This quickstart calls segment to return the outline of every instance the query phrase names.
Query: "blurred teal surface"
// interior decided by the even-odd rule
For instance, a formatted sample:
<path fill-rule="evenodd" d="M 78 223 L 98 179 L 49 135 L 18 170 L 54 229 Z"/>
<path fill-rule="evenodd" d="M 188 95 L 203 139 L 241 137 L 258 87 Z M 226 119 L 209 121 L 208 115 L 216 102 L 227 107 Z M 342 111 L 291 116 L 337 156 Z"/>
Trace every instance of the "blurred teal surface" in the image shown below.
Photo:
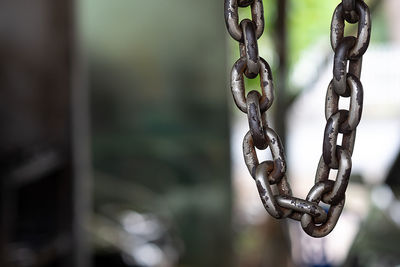
<path fill-rule="evenodd" d="M 225 28 L 223 18 L 222 2 L 212 0 L 202 1 L 129 1 L 83 0 L 80 7 L 85 48 L 88 53 L 92 100 L 91 109 L 93 138 L 92 142 L 95 174 L 95 209 L 110 202 L 125 202 L 136 210 L 164 215 L 171 219 L 178 236 L 183 242 L 181 266 L 229 266 L 231 240 L 230 211 L 229 136 L 227 102 Z"/>

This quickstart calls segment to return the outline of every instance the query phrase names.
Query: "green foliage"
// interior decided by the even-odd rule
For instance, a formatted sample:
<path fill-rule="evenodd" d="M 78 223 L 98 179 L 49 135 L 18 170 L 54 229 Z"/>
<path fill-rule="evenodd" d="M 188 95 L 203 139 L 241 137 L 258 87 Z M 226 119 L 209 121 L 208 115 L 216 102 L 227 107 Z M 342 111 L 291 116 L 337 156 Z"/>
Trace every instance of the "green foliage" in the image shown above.
<path fill-rule="evenodd" d="M 287 13 L 287 33 L 288 47 L 288 64 L 289 70 L 298 61 L 302 52 L 308 47 L 319 39 L 324 37 L 329 43 L 330 24 L 333 11 L 338 3 L 334 1 L 308 0 L 301 1 L 295 0 L 288 0 Z M 278 65 L 278 61 L 274 41 L 276 17 L 277 17 L 277 8 L 276 1 L 272 0 L 264 0 L 265 28 L 263 36 L 259 39 L 259 45 L 260 55 L 268 61 L 274 74 Z M 247 91 L 256 89 L 259 90 L 259 79 L 245 79 Z M 239 11 L 240 19 L 247 18 L 251 18 L 250 8 L 241 8 Z M 233 59 L 237 59 L 239 54 L 236 42 L 230 42 L 233 52 Z"/>
<path fill-rule="evenodd" d="M 302 0 L 303 1 L 293 0 L 287 0 L 287 48 L 288 71 L 290 71 L 299 60 L 303 52 L 321 39 L 329 46 L 330 32 L 330 26 L 333 12 L 340 1 Z M 271 67 L 274 74 L 279 63 L 276 52 L 276 45 L 274 41 L 276 33 L 276 27 L 277 7 L 276 3 L 280 0 L 264 0 L 265 26 L 265 30 L 263 35 L 259 40 L 259 54 L 268 61 Z M 387 25 L 382 8 L 383 7 L 379 6 L 374 10 L 372 15 L 374 19 L 371 39 L 371 43 L 376 42 L 385 42 L 388 40 Z M 245 79 L 247 92 L 255 89 L 259 91 L 259 79 Z M 356 35 L 357 28 L 357 24 L 346 24 L 346 35 Z M 230 42 L 232 50 L 232 62 L 239 57 L 238 46 L 236 42 Z M 244 18 L 251 18 L 250 8 L 239 8 L 240 20 Z M 372 7 L 373 5 L 372 1 L 366 1 Z M 276 83 L 280 81 L 275 80 Z"/>
<path fill-rule="evenodd" d="M 304 0 L 300 1 L 293 0 L 289 1 L 288 16 L 288 27 L 289 47 L 290 55 L 289 59 L 290 65 L 293 65 L 299 58 L 302 51 L 308 47 L 314 42 L 323 37 L 328 40 L 330 33 L 330 25 L 333 11 L 337 5 L 339 1 Z"/>

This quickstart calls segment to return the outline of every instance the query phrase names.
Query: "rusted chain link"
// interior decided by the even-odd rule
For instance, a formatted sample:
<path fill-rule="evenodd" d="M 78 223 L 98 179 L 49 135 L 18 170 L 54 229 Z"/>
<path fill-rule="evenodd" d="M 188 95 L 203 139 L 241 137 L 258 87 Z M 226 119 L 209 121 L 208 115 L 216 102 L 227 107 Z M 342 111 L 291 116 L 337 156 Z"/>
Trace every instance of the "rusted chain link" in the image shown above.
<path fill-rule="evenodd" d="M 358 25 L 358 33 L 355 45 L 351 49 L 348 54 L 349 59 L 355 60 L 360 58 L 364 54 L 368 47 L 370 39 L 371 27 L 371 21 L 369 9 L 367 5 L 363 1 L 359 0 L 355 0 L 355 10 L 359 16 Z M 337 46 L 343 40 L 344 36 L 345 20 L 344 16 L 343 5 L 339 4 L 335 10 L 333 16 L 331 24 L 331 44 L 334 51 L 336 51 Z"/>
<path fill-rule="evenodd" d="M 246 7 L 250 5 L 255 1 L 253 0 L 238 0 L 238 6 L 241 7 Z"/>
<path fill-rule="evenodd" d="M 302 227 L 306 233 L 314 237 L 323 237 L 330 233 L 335 226 L 343 209 L 345 201 L 345 193 L 349 182 L 352 164 L 351 156 L 353 152 L 356 134 L 356 128 L 360 122 L 363 105 L 363 89 L 360 79 L 362 64 L 362 57 L 368 48 L 371 30 L 371 21 L 368 6 L 361 0 L 343 0 L 336 8 L 333 15 L 331 25 L 331 44 L 335 54 L 334 58 L 333 77 L 328 87 L 325 102 L 325 116 L 327 121 L 324 133 L 322 154 L 316 171 L 315 184 L 309 192 L 305 200 L 293 197 L 291 189 L 286 177 L 286 161 L 283 146 L 277 133 L 267 123 L 266 113 L 273 103 L 274 97 L 274 89 L 271 69 L 267 62 L 260 56 L 257 42 L 264 30 L 263 0 L 225 0 L 224 6 L 225 20 L 228 31 L 232 38 L 239 42 L 240 57 L 235 63 L 231 72 L 231 90 L 234 101 L 239 109 L 247 114 L 250 131 L 245 135 L 243 142 L 243 152 L 245 163 L 251 175 L 255 180 L 260 197 L 265 208 L 269 214 L 275 218 L 290 218 L 301 222 Z M 260 78 L 261 95 L 257 90 L 252 90 L 245 96 L 244 74 L 248 79 Z M 344 36 L 345 22 L 358 23 L 358 36 Z M 263 150 L 270 149 L 273 159 L 260 163 L 255 149 Z M 238 7 L 245 8 L 250 6 L 252 19 L 244 19 L 239 23 Z M 340 97 L 350 97 L 350 105 L 349 110 L 339 110 L 339 103 Z M 329 180 L 329 174 L 332 169 L 337 171 L 335 180 Z M 329 205 L 329 210 L 325 211 L 319 204 L 321 201 Z M 342 143 L 338 145 L 339 134 L 342 135 Z"/>
<path fill-rule="evenodd" d="M 250 78 L 250 79 L 254 78 L 258 75 L 260 66 L 258 50 L 258 45 L 254 25 L 250 19 L 244 19 L 240 24 L 243 32 L 244 44 L 240 45 L 240 49 L 241 57 L 246 57 L 246 69 L 245 73 L 246 77 Z"/>
<path fill-rule="evenodd" d="M 355 23 L 358 21 L 359 17 L 355 9 L 356 5 L 355 6 L 356 2 L 355 0 L 344 0 L 342 1 L 344 12 L 344 17 L 347 22 L 351 23 Z"/>
<path fill-rule="evenodd" d="M 239 25 L 238 0 L 225 0 L 224 12 L 225 14 L 225 20 L 228 31 L 230 34 L 236 41 L 243 42 L 243 33 L 241 28 Z M 241 4 L 246 4 L 251 3 L 251 8 L 252 20 L 255 26 L 256 32 L 256 39 L 260 38 L 264 30 L 264 16 L 262 0 L 244 1 L 244 0 L 239 2 L 243 3 Z"/>

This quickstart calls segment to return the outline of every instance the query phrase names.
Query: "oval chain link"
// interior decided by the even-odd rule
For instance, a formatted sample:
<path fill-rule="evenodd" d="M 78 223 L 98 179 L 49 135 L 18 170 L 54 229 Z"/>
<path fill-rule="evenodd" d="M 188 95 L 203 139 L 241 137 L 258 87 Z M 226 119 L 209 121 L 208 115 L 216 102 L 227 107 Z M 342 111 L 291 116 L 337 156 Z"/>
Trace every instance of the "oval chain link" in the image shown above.
<path fill-rule="evenodd" d="M 224 0 L 224 8 L 225 22 L 229 33 L 235 40 L 239 42 L 243 42 L 243 32 L 239 24 L 238 4 L 238 0 Z M 251 3 L 251 8 L 252 20 L 255 25 L 256 31 L 256 38 L 259 39 L 264 31 L 264 16 L 263 5 L 262 0 L 246 1 L 243 0 L 239 3 L 244 4 Z"/>
<path fill-rule="evenodd" d="M 231 74 L 231 91 L 235 102 L 237 106 L 242 112 L 247 113 L 247 101 L 245 95 L 245 86 L 244 79 L 243 75 L 247 67 L 247 61 L 245 57 L 242 57 L 236 61 L 232 69 Z M 262 95 L 260 99 L 260 109 L 262 113 L 266 111 L 271 106 L 274 99 L 274 91 L 272 77 L 272 73 L 270 67 L 266 61 L 260 56 L 260 67 L 259 72 Z"/>
<path fill-rule="evenodd" d="M 371 21 L 369 9 L 367 5 L 361 0 L 355 0 L 355 10 L 359 16 L 358 25 L 358 32 L 356 40 L 356 43 L 350 51 L 348 57 L 353 60 L 359 59 L 364 54 L 367 49 L 369 45 L 371 29 Z M 337 7 L 334 12 L 331 24 L 331 46 L 335 52 L 337 47 L 344 37 L 345 22 L 343 6 L 341 2 Z"/>
<path fill-rule="evenodd" d="M 355 9 L 355 0 L 344 0 L 342 1 L 344 12 L 344 17 L 346 21 L 350 23 L 354 23 L 358 22 L 359 18 L 359 17 Z"/>
<path fill-rule="evenodd" d="M 249 130 L 243 140 L 243 154 L 245 163 L 251 175 L 254 179 L 262 202 L 267 212 L 274 218 L 290 218 L 301 222 L 301 226 L 306 233 L 314 237 L 323 237 L 330 233 L 335 226 L 343 209 L 345 201 L 345 194 L 350 178 L 352 159 L 357 127 L 360 121 L 363 107 L 363 87 L 360 81 L 362 62 L 362 57 L 369 45 L 371 26 L 371 20 L 368 6 L 361 0 L 343 0 L 336 8 L 333 14 L 331 25 L 331 43 L 334 53 L 333 78 L 328 86 L 325 102 L 325 111 L 326 125 L 324 133 L 322 155 L 319 161 L 315 177 L 315 183 L 309 192 L 305 200 L 291 196 L 292 192 L 286 176 L 286 161 L 282 143 L 277 133 L 268 126 L 266 112 L 272 105 L 274 98 L 274 89 L 271 69 L 269 65 L 259 54 L 257 41 L 263 33 L 264 27 L 263 0 L 224 0 L 225 21 L 229 33 L 239 44 L 240 57 L 235 63 L 231 72 L 231 90 L 235 104 L 243 112 L 247 114 L 249 126 Z M 251 80 L 259 76 L 260 82 L 261 94 L 256 90 L 252 90 L 246 95 L 244 75 Z M 358 36 L 344 36 L 345 22 L 358 23 Z M 272 159 L 259 163 L 256 149 L 263 150 L 269 149 L 272 155 Z M 251 19 L 244 19 L 239 23 L 238 7 L 245 8 L 251 8 Z M 349 110 L 339 109 L 340 97 L 350 97 Z M 336 180 L 329 180 L 329 174 L 332 169 L 337 170 Z M 329 205 L 328 212 L 319 205 L 321 201 Z M 336 144 L 340 134 L 343 140 L 340 145 Z"/>
<path fill-rule="evenodd" d="M 245 74 L 247 78 L 253 79 L 258 75 L 260 67 L 259 57 L 258 50 L 258 45 L 256 37 L 254 24 L 248 19 L 244 19 L 240 24 L 242 28 L 244 35 L 244 44 L 240 45 L 240 49 L 241 57 L 246 57 L 246 69 Z"/>
<path fill-rule="evenodd" d="M 266 137 L 264 133 L 265 126 L 267 126 L 266 119 L 266 113 L 261 114 L 260 107 L 260 103 L 259 103 L 261 96 L 258 91 L 252 90 L 247 96 L 246 102 L 247 106 L 247 113 L 250 132 L 253 138 L 253 142 L 256 147 L 261 150 L 266 149 L 268 145 Z"/>

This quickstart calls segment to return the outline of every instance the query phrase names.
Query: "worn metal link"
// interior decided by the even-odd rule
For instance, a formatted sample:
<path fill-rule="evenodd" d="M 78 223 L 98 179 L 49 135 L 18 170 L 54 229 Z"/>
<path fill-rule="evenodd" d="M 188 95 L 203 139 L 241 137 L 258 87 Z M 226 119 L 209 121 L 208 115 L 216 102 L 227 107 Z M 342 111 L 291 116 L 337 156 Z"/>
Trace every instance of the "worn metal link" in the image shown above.
<path fill-rule="evenodd" d="M 289 184 L 285 176 L 277 183 L 270 178 L 272 178 L 270 174 L 274 168 L 274 163 L 271 161 L 265 161 L 258 165 L 255 172 L 255 179 L 259 195 L 262 201 L 265 208 L 273 217 L 278 218 L 284 218 L 292 215 L 294 210 L 284 205 L 279 204 L 280 200 L 280 197 L 292 198 L 292 192 Z"/>
<path fill-rule="evenodd" d="M 224 6 L 225 22 L 229 33 L 236 41 L 243 42 L 243 32 L 239 24 L 238 4 L 238 0 L 224 0 Z M 251 4 L 251 8 L 252 20 L 255 25 L 256 31 L 256 39 L 260 38 L 264 30 L 264 18 L 263 5 L 262 0 L 253 0 Z M 250 1 L 241 1 L 242 5 L 243 4 Z"/>
<path fill-rule="evenodd" d="M 273 168 L 273 165 L 266 163 L 268 162 L 263 162 L 256 167 L 255 174 L 255 179 L 258 191 L 263 204 L 265 208 L 272 217 L 278 218 L 282 218 L 284 214 L 282 210 L 281 210 L 275 197 L 274 197 L 272 189 L 269 183 L 268 177 Z"/>
<path fill-rule="evenodd" d="M 246 102 L 247 106 L 247 113 L 250 132 L 253 139 L 254 145 L 259 149 L 263 149 L 267 148 L 268 144 L 267 139 L 264 133 L 264 131 L 266 124 L 266 113 L 261 114 L 260 107 L 260 103 L 259 103 L 261 96 L 257 91 L 253 90 L 247 96 Z"/>
<path fill-rule="evenodd" d="M 359 79 L 355 76 L 351 74 L 347 74 L 347 85 L 349 89 L 350 93 L 350 104 L 348 118 L 340 125 L 339 132 L 343 133 L 347 133 L 353 131 L 358 125 L 361 119 L 363 104 L 363 88 L 361 83 Z M 327 121 L 335 113 L 339 112 L 339 96 L 333 88 L 333 83 L 332 81 L 328 87 L 326 98 L 325 109 L 325 116 Z"/>
<path fill-rule="evenodd" d="M 231 89 L 234 100 L 238 108 L 245 113 L 247 112 L 247 107 L 245 93 L 245 87 L 243 74 L 247 66 L 247 59 L 242 57 L 235 63 L 232 69 L 231 74 Z M 272 73 L 270 67 L 266 61 L 260 56 L 260 68 L 259 73 L 260 79 L 260 83 L 262 94 L 260 101 L 260 108 L 261 112 L 265 112 L 272 104 L 274 97 L 274 93 L 272 77 Z"/>
<path fill-rule="evenodd" d="M 344 206 L 345 196 L 339 203 L 335 205 L 331 205 L 328 212 L 327 219 L 323 224 L 317 225 L 313 220 L 312 216 L 308 214 L 304 213 L 301 218 L 301 225 L 304 231 L 311 236 L 316 237 L 321 237 L 325 236 L 331 232 L 335 226 L 339 218 Z M 308 201 L 317 203 L 321 200 L 322 195 L 330 191 L 333 186 L 333 182 L 329 180 L 321 182 L 314 185 L 310 191 L 306 199 Z"/>
<path fill-rule="evenodd" d="M 328 204 L 336 204 L 344 197 L 350 177 L 351 170 L 352 166 L 351 156 L 348 150 L 343 149 L 342 147 L 338 147 L 337 152 L 339 159 L 337 176 L 333 187 L 331 191 L 323 196 L 323 201 Z M 319 177 L 321 181 L 328 180 L 329 172 L 323 174 L 323 176 Z M 321 163 L 324 164 L 326 163 Z"/>
<path fill-rule="evenodd" d="M 361 0 L 355 0 L 355 10 L 359 16 L 358 25 L 358 32 L 355 45 L 353 47 L 349 52 L 349 59 L 355 60 L 360 58 L 364 54 L 367 49 L 369 45 L 371 29 L 371 21 L 369 9 L 367 5 Z M 345 20 L 344 16 L 343 5 L 339 4 L 335 10 L 331 23 L 331 44 L 334 51 L 336 51 L 336 49 L 339 44 L 344 38 Z"/>
<path fill-rule="evenodd" d="M 313 217 L 314 221 L 317 223 L 323 223 L 325 222 L 327 218 L 327 214 L 322 207 L 321 207 L 316 203 L 309 201 L 290 196 L 277 196 L 276 198 L 279 205 L 279 206 L 299 212 L 301 214 L 308 214 Z"/>
<path fill-rule="evenodd" d="M 335 52 L 333 68 L 333 81 L 334 89 L 337 94 L 344 96 L 348 96 L 347 86 L 347 82 L 346 80 L 347 76 L 348 56 L 349 51 L 356 41 L 355 37 L 345 37 L 336 48 Z"/>
<path fill-rule="evenodd" d="M 244 43 L 240 47 L 241 57 L 246 57 L 246 68 L 245 73 L 246 77 L 250 78 L 250 79 L 254 78 L 258 75 L 260 67 L 259 57 L 258 50 L 258 45 L 256 37 L 254 24 L 248 19 L 244 19 L 240 24 L 242 28 L 244 35 Z"/>
<path fill-rule="evenodd" d="M 355 0 L 342 0 L 342 3 L 344 11 L 344 17 L 346 21 L 350 23 L 354 23 L 358 22 L 359 18 L 359 17 L 355 9 Z"/>
<path fill-rule="evenodd" d="M 333 78 L 328 86 L 325 102 L 325 116 L 327 121 L 324 133 L 322 155 L 319 161 L 315 177 L 315 183 L 309 192 L 305 200 L 291 196 L 292 192 L 286 176 L 286 161 L 283 146 L 278 135 L 267 123 L 266 112 L 272 105 L 274 98 L 272 73 L 269 65 L 258 53 L 257 39 L 263 34 L 264 20 L 262 0 L 225 0 L 225 20 L 228 31 L 233 38 L 239 42 L 240 57 L 235 63 L 231 72 L 231 90 L 235 104 L 242 112 L 247 113 L 249 129 L 243 140 L 243 152 L 245 164 L 256 183 L 260 198 L 265 208 L 270 215 L 277 219 L 288 218 L 299 221 L 302 227 L 306 233 L 314 237 L 323 237 L 330 233 L 335 226 L 343 209 L 345 201 L 345 194 L 350 178 L 353 151 L 356 135 L 356 129 L 360 121 L 363 107 L 363 87 L 360 81 L 362 62 L 362 57 L 369 45 L 371 26 L 370 13 L 367 5 L 361 0 L 342 0 L 335 10 L 331 21 L 331 44 L 335 53 L 334 57 Z M 260 77 L 261 94 L 255 90 L 251 90 L 247 95 L 243 75 L 251 79 Z M 357 37 L 350 36 L 344 37 L 345 20 L 351 23 L 358 23 L 358 32 Z M 251 8 L 252 20 L 245 19 L 239 23 L 238 7 L 247 7 Z M 256 148 L 262 150 L 270 149 L 273 159 L 259 163 Z M 350 104 L 348 110 L 339 109 L 340 97 L 350 97 Z M 331 169 L 337 170 L 336 180 L 328 180 Z M 320 201 L 330 205 L 327 212 L 319 205 Z M 339 135 L 343 135 L 341 145 L 337 144 Z"/>
<path fill-rule="evenodd" d="M 250 5 L 255 1 L 253 0 L 238 0 L 238 6 L 241 7 L 246 7 Z"/>
<path fill-rule="evenodd" d="M 337 142 L 340 130 L 340 125 L 345 121 L 348 116 L 349 112 L 345 110 L 340 110 L 330 117 L 327 122 L 324 133 L 323 146 L 323 157 L 325 162 L 329 167 L 333 169 L 337 169 L 339 165 L 339 161 L 337 155 Z M 343 134 L 342 147 L 348 151 L 352 151 L 352 147 L 354 146 L 354 141 L 355 137 L 354 136 L 356 131 L 355 129 L 349 133 Z"/>
<path fill-rule="evenodd" d="M 343 7 L 345 11 L 351 11 L 355 9 L 355 0 L 342 0 Z"/>
<path fill-rule="evenodd" d="M 362 56 L 360 59 L 356 60 L 350 60 L 349 62 L 349 66 L 348 73 L 350 74 L 354 74 L 352 75 L 356 76 L 359 80 L 361 76 L 362 62 Z"/>
<path fill-rule="evenodd" d="M 268 180 L 273 184 L 278 183 L 283 176 L 286 172 L 286 161 L 281 141 L 279 137 L 273 129 L 265 127 L 264 131 L 264 135 L 266 136 L 268 146 L 269 146 L 273 159 L 273 169 L 268 176 L 269 176 Z M 253 138 L 250 130 L 245 136 L 243 140 L 243 152 L 245 163 L 249 171 L 254 178 L 255 175 L 255 170 L 259 163 L 258 157 L 256 151 Z"/>

